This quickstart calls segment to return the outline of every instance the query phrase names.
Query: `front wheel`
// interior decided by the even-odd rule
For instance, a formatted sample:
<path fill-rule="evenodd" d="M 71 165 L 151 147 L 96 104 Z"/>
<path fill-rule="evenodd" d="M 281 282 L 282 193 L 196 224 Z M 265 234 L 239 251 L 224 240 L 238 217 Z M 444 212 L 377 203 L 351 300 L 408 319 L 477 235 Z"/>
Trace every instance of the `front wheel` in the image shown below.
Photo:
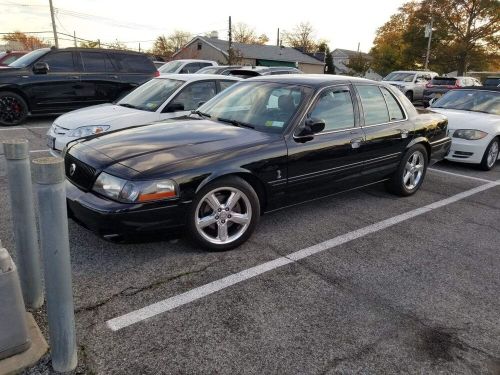
<path fill-rule="evenodd" d="M 212 251 L 223 251 L 232 249 L 242 244 L 250 237 L 258 222 L 260 215 L 260 208 L 259 199 L 254 189 L 244 180 L 235 176 L 218 179 L 200 190 L 192 202 L 188 218 L 188 231 L 191 237 L 205 248 Z"/>
<path fill-rule="evenodd" d="M 428 157 L 426 148 L 422 144 L 417 144 L 408 149 L 404 155 L 395 173 L 388 183 L 389 191 L 397 195 L 404 196 L 409 196 L 415 193 L 420 187 L 424 179 L 428 162 Z"/>
<path fill-rule="evenodd" d="M 19 95 L 15 93 L 9 92 L 0 92 L 0 125 L 11 126 L 21 124 L 26 118 L 28 114 L 28 107 L 26 101 Z"/>
<path fill-rule="evenodd" d="M 492 169 L 494 167 L 499 155 L 499 139 L 500 138 L 496 137 L 490 143 L 486 149 L 481 162 L 479 166 L 482 170 L 488 171 Z"/>

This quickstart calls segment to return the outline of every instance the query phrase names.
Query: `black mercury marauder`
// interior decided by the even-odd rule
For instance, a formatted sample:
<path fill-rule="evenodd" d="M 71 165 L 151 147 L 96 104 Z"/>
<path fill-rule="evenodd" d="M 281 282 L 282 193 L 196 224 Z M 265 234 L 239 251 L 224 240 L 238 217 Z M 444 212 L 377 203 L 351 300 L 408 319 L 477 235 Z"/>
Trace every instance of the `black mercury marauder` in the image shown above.
<path fill-rule="evenodd" d="M 246 241 L 254 230 L 261 213 L 316 198 L 382 181 L 396 194 L 406 196 L 415 193 L 422 184 L 428 165 L 442 159 L 449 150 L 451 141 L 447 134 L 447 118 L 432 112 L 419 113 L 398 89 L 371 81 L 347 77 L 316 75 L 290 75 L 252 78 L 231 87 L 205 104 L 185 119 L 137 127 L 86 138 L 70 143 L 64 155 L 67 180 L 67 199 L 70 216 L 88 228 L 109 239 L 139 232 L 174 230 L 186 226 L 191 237 L 208 249 L 223 250 L 233 248 Z"/>

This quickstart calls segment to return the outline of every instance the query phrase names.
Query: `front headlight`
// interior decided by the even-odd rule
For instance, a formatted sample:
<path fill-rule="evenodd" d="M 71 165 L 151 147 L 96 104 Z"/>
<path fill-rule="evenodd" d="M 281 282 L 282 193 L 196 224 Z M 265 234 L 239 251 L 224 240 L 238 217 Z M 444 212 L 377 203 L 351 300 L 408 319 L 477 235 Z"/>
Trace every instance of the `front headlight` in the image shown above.
<path fill-rule="evenodd" d="M 145 202 L 176 198 L 178 190 L 175 182 L 171 180 L 137 181 L 128 181 L 102 172 L 98 177 L 94 185 L 93 190 L 112 199 L 123 202 L 128 203 Z"/>
<path fill-rule="evenodd" d="M 109 125 L 94 125 L 92 126 L 86 126 L 80 127 L 71 131 L 66 134 L 68 135 L 66 136 L 79 138 L 97 134 L 107 131 L 110 127 Z"/>
<path fill-rule="evenodd" d="M 478 140 L 483 138 L 487 136 L 489 134 L 483 131 L 472 129 L 459 129 L 454 132 L 453 137 L 455 138 L 459 138 L 469 140 Z"/>

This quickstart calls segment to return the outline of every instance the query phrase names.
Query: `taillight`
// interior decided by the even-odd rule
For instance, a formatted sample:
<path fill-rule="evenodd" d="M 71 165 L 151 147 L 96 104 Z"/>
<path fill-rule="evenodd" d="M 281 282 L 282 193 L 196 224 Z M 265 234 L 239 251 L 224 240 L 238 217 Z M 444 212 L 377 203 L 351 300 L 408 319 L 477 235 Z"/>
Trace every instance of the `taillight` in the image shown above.
<path fill-rule="evenodd" d="M 434 86 L 430 83 L 427 83 L 426 86 L 426 88 L 431 88 Z"/>
<path fill-rule="evenodd" d="M 154 77 L 159 77 L 160 75 L 160 73 L 157 69 L 154 74 Z"/>

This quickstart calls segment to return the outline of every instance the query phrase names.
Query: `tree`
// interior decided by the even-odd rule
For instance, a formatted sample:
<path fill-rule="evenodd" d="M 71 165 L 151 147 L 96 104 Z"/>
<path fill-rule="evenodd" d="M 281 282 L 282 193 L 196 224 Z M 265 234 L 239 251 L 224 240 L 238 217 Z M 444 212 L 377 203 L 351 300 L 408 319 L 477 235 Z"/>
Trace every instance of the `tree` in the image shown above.
<path fill-rule="evenodd" d="M 253 28 L 244 23 L 238 23 L 232 26 L 232 38 L 234 42 L 246 44 L 255 44 L 262 45 L 267 43 L 270 39 L 264 33 L 258 36 Z"/>
<path fill-rule="evenodd" d="M 331 53 L 330 49 L 326 40 L 322 40 L 318 45 L 317 48 L 318 52 L 326 53 L 325 54 L 325 68 L 324 73 L 327 74 L 335 74 L 335 67 L 333 63 L 333 57 Z"/>
<path fill-rule="evenodd" d="M 84 41 L 80 41 L 79 43 L 79 47 L 84 48 L 99 48 L 101 47 L 100 42 L 99 40 L 94 41 L 88 40 Z"/>
<path fill-rule="evenodd" d="M 349 62 L 345 65 L 351 70 L 350 74 L 354 76 L 364 77 L 370 68 L 370 60 L 362 55 L 362 53 L 358 53 L 354 56 L 349 58 Z"/>
<path fill-rule="evenodd" d="M 21 43 L 22 49 L 27 50 L 32 50 L 50 46 L 47 42 L 42 39 L 35 36 L 31 36 L 26 34 L 19 31 L 14 32 L 9 34 L 3 36 L 4 41 Z"/>
<path fill-rule="evenodd" d="M 420 2 L 410 2 L 403 5 L 397 13 L 393 15 L 387 23 L 377 30 L 377 34 L 371 53 L 374 58 L 373 68 L 382 74 L 398 69 L 423 68 L 428 40 L 424 36 L 424 30 L 432 15 L 434 23 L 429 68 L 444 73 L 457 70 L 459 75 L 463 75 L 466 70 L 477 69 L 475 70 L 494 69 L 498 65 L 500 45 L 500 3 L 496 0 L 424 0 Z"/>
<path fill-rule="evenodd" d="M 188 42 L 192 35 L 187 32 L 177 30 L 168 36 L 162 35 L 156 38 L 151 51 L 154 55 L 156 55 L 169 58 L 176 52 L 182 48 Z"/>
<path fill-rule="evenodd" d="M 291 32 L 283 31 L 283 40 L 285 45 L 295 48 L 299 48 L 305 53 L 309 53 L 315 51 L 317 47 L 317 43 L 315 40 L 315 31 L 310 23 L 306 22 L 307 23 L 301 23 L 294 28 Z"/>

